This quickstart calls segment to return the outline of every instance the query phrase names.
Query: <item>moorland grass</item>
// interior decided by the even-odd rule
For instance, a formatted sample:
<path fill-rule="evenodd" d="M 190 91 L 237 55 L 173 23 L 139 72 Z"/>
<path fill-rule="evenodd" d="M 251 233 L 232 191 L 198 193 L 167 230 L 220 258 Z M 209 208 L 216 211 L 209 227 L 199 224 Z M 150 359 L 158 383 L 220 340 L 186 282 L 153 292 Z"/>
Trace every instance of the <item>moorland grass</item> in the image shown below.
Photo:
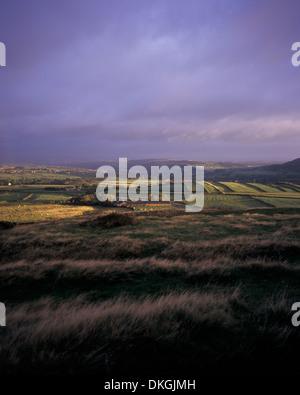
<path fill-rule="evenodd" d="M 47 222 L 24 225 L 19 224 L 10 229 L 3 229 L 0 236 L 1 257 L 0 270 L 0 299 L 7 306 L 7 327 L 0 334 L 0 372 L 10 374 L 88 374 L 116 376 L 122 374 L 178 377 L 182 375 L 196 375 L 200 378 L 207 374 L 295 374 L 299 371 L 300 331 L 291 325 L 291 305 L 300 299 L 300 282 L 299 209 L 205 210 L 197 214 L 187 214 L 182 210 L 173 209 L 142 212 L 128 212 L 124 209 L 97 208 L 83 212 L 79 206 L 69 208 L 80 209 L 76 216 Z M 136 222 L 117 226 L 125 218 L 135 218 Z M 89 226 L 100 219 L 101 226 Z M 89 225 L 84 227 L 80 226 L 85 220 Z"/>

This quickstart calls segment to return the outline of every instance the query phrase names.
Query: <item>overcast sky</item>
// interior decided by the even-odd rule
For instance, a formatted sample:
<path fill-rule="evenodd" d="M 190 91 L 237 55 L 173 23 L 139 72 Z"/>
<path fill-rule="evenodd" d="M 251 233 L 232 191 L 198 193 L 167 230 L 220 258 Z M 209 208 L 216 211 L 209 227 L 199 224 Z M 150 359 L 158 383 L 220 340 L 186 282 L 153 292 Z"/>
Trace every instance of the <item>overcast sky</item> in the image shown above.
<path fill-rule="evenodd" d="M 300 0 L 27 0 L 0 0 L 0 41 L 5 43 L 7 52 L 7 67 L 0 67 L 0 160 L 4 161 L 45 163 L 50 161 L 75 162 L 115 159 L 121 156 L 133 159 L 158 158 L 241 161 L 285 161 L 300 157 L 300 67 L 292 67 L 291 60 L 293 43 L 300 40 Z"/>

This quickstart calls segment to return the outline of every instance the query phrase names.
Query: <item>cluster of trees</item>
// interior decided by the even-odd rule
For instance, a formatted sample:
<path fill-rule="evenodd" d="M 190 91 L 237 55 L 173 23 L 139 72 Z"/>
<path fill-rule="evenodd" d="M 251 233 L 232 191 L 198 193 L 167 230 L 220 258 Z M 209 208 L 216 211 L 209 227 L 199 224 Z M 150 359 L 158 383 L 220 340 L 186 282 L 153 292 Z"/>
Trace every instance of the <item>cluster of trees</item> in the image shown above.
<path fill-rule="evenodd" d="M 98 205 L 106 207 L 111 207 L 115 206 L 113 201 L 106 200 L 108 201 L 102 202 L 98 201 L 96 197 L 95 192 L 90 192 L 90 191 L 87 193 L 82 195 L 78 195 L 73 197 L 66 201 L 67 204 L 82 205 Z"/>
<path fill-rule="evenodd" d="M 94 194 L 85 194 L 83 195 L 78 195 L 73 197 L 66 201 L 68 202 L 65 202 L 69 204 L 82 205 L 94 205 L 98 203 L 98 202 L 96 199 Z"/>

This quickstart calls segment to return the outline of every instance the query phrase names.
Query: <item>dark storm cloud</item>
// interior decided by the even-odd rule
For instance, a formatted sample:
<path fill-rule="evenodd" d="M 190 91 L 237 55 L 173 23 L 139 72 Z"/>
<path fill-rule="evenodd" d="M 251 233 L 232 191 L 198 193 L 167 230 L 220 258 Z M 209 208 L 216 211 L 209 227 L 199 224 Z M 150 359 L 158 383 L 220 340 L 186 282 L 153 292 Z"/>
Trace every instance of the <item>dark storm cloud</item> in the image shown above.
<path fill-rule="evenodd" d="M 299 94 L 299 70 L 291 65 L 291 44 L 300 40 L 298 25 L 299 6 L 297 1 L 262 0 L 194 1 L 165 0 L 159 1 L 31 1 L 7 1 L 1 2 L 0 25 L 0 41 L 5 42 L 7 49 L 7 68 L 0 68 L 0 134 L 0 153 L 6 159 L 28 161 L 32 158 L 80 160 L 115 156 L 121 154 L 130 157 L 151 157 L 160 156 L 214 159 L 237 159 L 236 150 L 242 149 L 244 159 L 280 159 L 286 159 L 296 154 L 296 146 L 300 143 Z"/>

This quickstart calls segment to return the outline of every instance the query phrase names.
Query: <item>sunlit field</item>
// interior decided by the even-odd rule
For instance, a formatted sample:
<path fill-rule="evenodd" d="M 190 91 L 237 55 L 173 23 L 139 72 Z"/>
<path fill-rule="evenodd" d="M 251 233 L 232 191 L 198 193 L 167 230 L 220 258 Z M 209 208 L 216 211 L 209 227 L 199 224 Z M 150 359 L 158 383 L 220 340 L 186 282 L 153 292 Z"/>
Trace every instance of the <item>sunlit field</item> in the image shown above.
<path fill-rule="evenodd" d="M 49 220 L 78 216 L 88 211 L 92 211 L 93 207 L 82 206 L 76 207 L 57 204 L 56 205 L 42 204 L 20 204 L 16 205 L 12 205 L 0 206 L 0 221 L 8 221 L 20 223 L 25 222 L 33 222 Z"/>

